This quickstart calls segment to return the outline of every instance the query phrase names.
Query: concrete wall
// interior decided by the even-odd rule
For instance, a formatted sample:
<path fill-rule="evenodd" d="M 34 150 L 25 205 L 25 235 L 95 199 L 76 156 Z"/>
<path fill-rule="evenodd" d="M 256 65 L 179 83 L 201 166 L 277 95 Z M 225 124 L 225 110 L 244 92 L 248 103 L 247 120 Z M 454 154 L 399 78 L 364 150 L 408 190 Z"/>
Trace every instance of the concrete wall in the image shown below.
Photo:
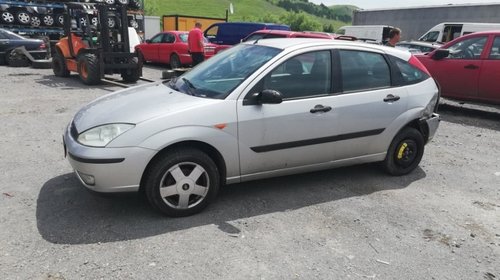
<path fill-rule="evenodd" d="M 401 28 L 402 32 L 402 40 L 416 40 L 432 27 L 442 22 L 473 22 L 500 23 L 500 4 L 484 4 L 474 5 L 457 5 L 437 6 L 421 7 L 401 9 L 371 10 L 364 10 L 354 11 L 353 18 L 353 25 L 389 25 Z"/>

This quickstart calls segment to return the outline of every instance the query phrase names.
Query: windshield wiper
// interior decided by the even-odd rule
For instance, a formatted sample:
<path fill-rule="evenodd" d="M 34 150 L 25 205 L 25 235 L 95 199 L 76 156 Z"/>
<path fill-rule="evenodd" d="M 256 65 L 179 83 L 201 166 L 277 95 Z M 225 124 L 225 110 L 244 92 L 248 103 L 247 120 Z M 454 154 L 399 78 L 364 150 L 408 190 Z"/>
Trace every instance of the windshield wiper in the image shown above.
<path fill-rule="evenodd" d="M 182 79 L 188 87 L 188 93 L 191 95 L 195 96 L 196 87 L 187 79 L 186 78 L 182 78 Z"/>

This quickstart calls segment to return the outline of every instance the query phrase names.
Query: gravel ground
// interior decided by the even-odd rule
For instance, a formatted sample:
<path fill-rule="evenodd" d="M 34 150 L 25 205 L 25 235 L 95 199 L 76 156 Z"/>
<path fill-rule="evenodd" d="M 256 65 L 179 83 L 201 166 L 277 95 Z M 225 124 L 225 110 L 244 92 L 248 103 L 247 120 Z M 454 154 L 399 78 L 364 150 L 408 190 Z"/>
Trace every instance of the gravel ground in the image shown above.
<path fill-rule="evenodd" d="M 191 217 L 175 219 L 163 217 L 156 212 L 138 195 L 101 195 L 86 190 L 75 178 L 68 162 L 63 157 L 62 130 L 81 106 L 95 98 L 120 88 L 108 85 L 85 87 L 74 76 L 68 79 L 53 77 L 51 70 L 2 67 L 0 71 L 0 171 L 0 273 L 3 279 L 479 279 L 500 279 L 500 111 L 449 105 L 443 106 L 441 125 L 434 140 L 428 145 L 421 166 L 408 176 L 391 177 L 380 171 L 377 165 L 366 165 L 251 182 L 229 186 L 223 189 L 217 201 L 200 214 Z M 162 76 L 158 67 L 147 67 L 145 77 L 157 80 Z"/>

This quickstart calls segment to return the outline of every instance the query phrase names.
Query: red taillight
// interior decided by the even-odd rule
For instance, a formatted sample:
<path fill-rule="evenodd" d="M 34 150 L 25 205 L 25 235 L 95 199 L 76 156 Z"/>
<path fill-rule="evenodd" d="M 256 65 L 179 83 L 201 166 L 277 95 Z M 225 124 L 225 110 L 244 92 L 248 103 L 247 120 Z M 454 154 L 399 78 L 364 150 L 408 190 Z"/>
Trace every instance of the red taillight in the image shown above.
<path fill-rule="evenodd" d="M 46 49 L 46 45 L 47 44 L 43 43 L 39 46 L 39 49 L 43 49 L 41 50 Z"/>
<path fill-rule="evenodd" d="M 416 57 L 412 55 L 409 60 L 408 63 L 413 66 L 430 76 L 432 75 L 430 73 L 423 64 Z"/>

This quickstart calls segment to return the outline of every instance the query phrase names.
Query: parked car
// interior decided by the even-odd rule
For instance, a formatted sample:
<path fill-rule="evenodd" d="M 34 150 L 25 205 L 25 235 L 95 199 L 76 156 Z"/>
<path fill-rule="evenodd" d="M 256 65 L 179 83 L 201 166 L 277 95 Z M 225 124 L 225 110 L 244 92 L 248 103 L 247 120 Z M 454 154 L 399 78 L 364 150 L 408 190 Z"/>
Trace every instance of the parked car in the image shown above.
<path fill-rule="evenodd" d="M 144 61 L 160 63 L 170 64 L 171 68 L 179 68 L 183 66 L 192 64 L 192 59 L 188 51 L 188 47 L 187 40 L 189 31 L 165 31 L 157 34 L 145 42 L 136 46 L 136 51 L 142 56 Z M 215 53 L 221 49 L 222 47 L 205 41 L 205 59 L 212 57 Z"/>
<path fill-rule="evenodd" d="M 211 25 L 204 31 L 204 35 L 208 38 L 211 43 L 222 45 L 234 45 L 240 43 L 242 39 L 249 35 L 251 33 L 255 31 L 264 29 L 283 30 L 290 30 L 290 26 L 286 25 L 270 23 L 242 22 L 219 22 Z"/>
<path fill-rule="evenodd" d="M 19 58 L 12 53 L 11 53 L 13 49 L 18 48 L 16 47 L 24 46 L 29 53 L 36 59 L 41 59 L 46 58 L 47 54 L 47 49 L 46 45 L 43 40 L 37 39 L 29 39 L 12 32 L 4 29 L 0 29 L 0 64 L 4 64 L 6 63 L 10 65 L 14 64 Z"/>
<path fill-rule="evenodd" d="M 500 79 L 500 31 L 488 31 L 484 32 L 478 32 L 462 36 L 427 54 L 415 55 L 423 63 L 440 85 L 442 96 L 447 97 L 464 100 L 470 100 L 500 104 L 500 86 L 498 82 Z"/>
<path fill-rule="evenodd" d="M 432 51 L 442 46 L 441 44 L 434 43 L 430 43 L 418 41 L 401 41 L 403 42 L 399 42 L 396 44 L 396 48 L 407 50 L 413 53 L 427 53 Z"/>
<path fill-rule="evenodd" d="M 242 42 L 259 40 L 259 39 L 282 38 L 314 38 L 331 39 L 335 36 L 332 34 L 321 32 L 310 32 L 304 31 L 300 32 L 283 30 L 272 30 L 266 29 L 264 30 L 259 30 L 252 33 L 243 39 L 242 38 Z"/>
<path fill-rule="evenodd" d="M 136 87 L 101 97 L 82 108 L 73 118 L 64 133 L 64 148 L 69 161 L 78 177 L 87 188 L 100 192 L 144 191 L 150 203 L 165 214 L 172 216 L 185 216 L 201 211 L 216 195 L 221 185 L 277 176 L 370 162 L 381 162 L 389 174 L 405 175 L 417 167 L 423 155 L 425 143 L 434 137 L 440 118 L 435 112 L 439 96 L 436 84 L 422 64 L 410 53 L 386 47 L 346 41 L 307 39 L 277 39 L 241 43 L 213 57 L 176 79 Z"/>
<path fill-rule="evenodd" d="M 484 23 L 462 22 L 443 22 L 433 27 L 418 39 L 419 41 L 430 42 L 434 42 L 445 43 L 457 38 L 461 36 L 480 31 L 499 30 L 500 28 L 500 23 Z"/>

